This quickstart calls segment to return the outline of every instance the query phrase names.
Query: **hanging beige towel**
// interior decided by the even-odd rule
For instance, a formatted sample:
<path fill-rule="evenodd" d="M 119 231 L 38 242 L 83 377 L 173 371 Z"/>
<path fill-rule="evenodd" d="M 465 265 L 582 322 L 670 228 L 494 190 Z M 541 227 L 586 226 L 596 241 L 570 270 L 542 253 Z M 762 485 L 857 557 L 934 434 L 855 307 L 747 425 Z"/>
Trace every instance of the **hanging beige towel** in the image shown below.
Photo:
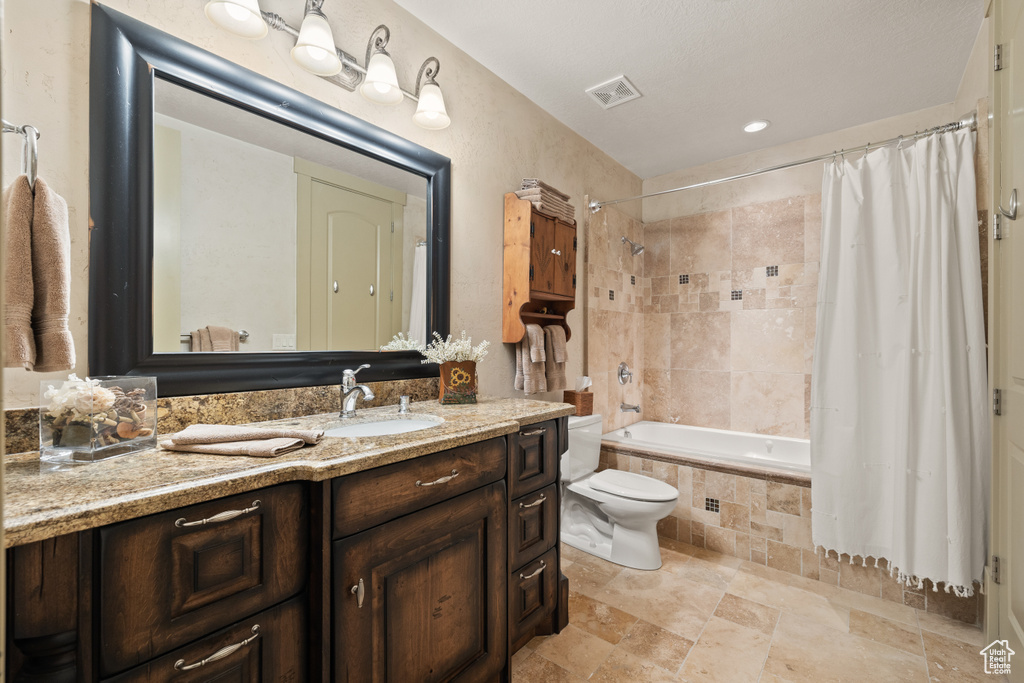
<path fill-rule="evenodd" d="M 524 389 L 525 385 L 525 380 L 523 354 L 525 346 L 522 341 L 515 345 L 516 371 L 514 382 L 514 389 L 520 391 Z"/>
<path fill-rule="evenodd" d="M 220 442 L 212 444 L 176 444 L 171 441 L 160 442 L 161 447 L 170 451 L 187 452 L 214 455 L 263 457 L 274 457 L 303 448 L 305 443 L 302 439 L 274 438 L 270 439 L 225 442 Z"/>
<path fill-rule="evenodd" d="M 215 326 L 208 326 L 207 328 L 212 344 L 212 351 L 217 352 L 230 352 L 239 350 L 239 336 L 238 332 L 227 327 Z"/>
<path fill-rule="evenodd" d="M 168 439 L 177 445 L 192 444 L 210 444 L 214 443 L 279 438 L 301 439 L 304 443 L 313 444 L 319 443 L 323 436 L 323 430 L 301 430 L 282 428 L 228 425 L 194 424 L 179 432 L 169 435 Z"/>
<path fill-rule="evenodd" d="M 545 369 L 547 391 L 558 391 L 566 389 L 566 342 L 564 329 L 559 326 L 545 326 L 543 330 L 545 338 L 546 358 Z"/>
<path fill-rule="evenodd" d="M 70 237 L 67 205 L 64 199 L 50 189 L 42 178 L 36 178 L 34 193 L 34 208 L 32 220 L 32 273 L 34 285 L 34 298 L 32 321 L 36 350 L 35 371 L 42 372 L 69 370 L 75 367 L 74 343 L 69 327 L 71 270 L 70 259 Z"/>
<path fill-rule="evenodd" d="M 526 326 L 526 334 L 520 344 L 520 352 L 522 360 L 524 380 L 523 389 L 527 395 L 545 392 L 548 390 L 545 372 L 544 334 L 542 329 L 539 325 L 530 324 Z"/>
<path fill-rule="evenodd" d="M 34 290 L 32 273 L 31 232 L 34 198 L 26 176 L 22 175 L 16 178 L 12 185 L 5 189 L 2 198 L 5 223 L 6 243 L 5 274 L 6 298 L 4 303 L 6 367 L 20 367 L 32 371 L 36 358 L 35 341 L 31 325 Z"/>
<path fill-rule="evenodd" d="M 190 351 L 195 352 L 212 352 L 214 349 L 210 331 L 208 327 L 204 327 L 190 333 Z"/>

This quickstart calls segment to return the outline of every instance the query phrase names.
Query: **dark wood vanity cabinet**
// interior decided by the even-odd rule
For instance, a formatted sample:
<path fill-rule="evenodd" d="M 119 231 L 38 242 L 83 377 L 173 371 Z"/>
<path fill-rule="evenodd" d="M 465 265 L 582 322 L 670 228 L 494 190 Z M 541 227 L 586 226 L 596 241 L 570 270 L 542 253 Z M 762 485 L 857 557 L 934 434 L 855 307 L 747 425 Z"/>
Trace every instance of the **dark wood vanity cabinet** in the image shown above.
<path fill-rule="evenodd" d="M 567 586 L 558 561 L 559 455 L 564 449 L 566 421 L 563 417 L 522 428 L 519 432 L 321 482 L 291 482 L 17 547 L 8 551 L 8 633 L 6 671 L 10 680 L 65 682 L 260 681 L 433 682 L 508 681 L 510 655 L 535 635 L 559 632 L 567 620 Z"/>

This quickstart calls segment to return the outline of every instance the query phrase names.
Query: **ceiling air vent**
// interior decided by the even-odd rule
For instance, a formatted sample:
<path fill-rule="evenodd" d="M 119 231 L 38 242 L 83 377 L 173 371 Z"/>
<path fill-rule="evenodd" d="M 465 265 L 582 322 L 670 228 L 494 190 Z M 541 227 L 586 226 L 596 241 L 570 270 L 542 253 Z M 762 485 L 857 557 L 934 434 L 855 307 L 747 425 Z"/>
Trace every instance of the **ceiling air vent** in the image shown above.
<path fill-rule="evenodd" d="M 586 90 L 605 110 L 618 105 L 641 97 L 641 92 L 624 76 L 620 76 Z"/>

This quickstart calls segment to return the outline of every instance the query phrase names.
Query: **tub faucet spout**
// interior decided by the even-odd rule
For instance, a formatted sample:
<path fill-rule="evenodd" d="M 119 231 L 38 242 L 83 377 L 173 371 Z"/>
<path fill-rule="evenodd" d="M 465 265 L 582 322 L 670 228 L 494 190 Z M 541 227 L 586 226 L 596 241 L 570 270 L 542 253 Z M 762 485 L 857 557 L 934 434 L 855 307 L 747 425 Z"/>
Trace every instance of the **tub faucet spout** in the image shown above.
<path fill-rule="evenodd" d="M 626 403 L 622 403 L 620 406 L 620 412 L 634 412 L 638 414 L 640 413 L 640 406 Z"/>

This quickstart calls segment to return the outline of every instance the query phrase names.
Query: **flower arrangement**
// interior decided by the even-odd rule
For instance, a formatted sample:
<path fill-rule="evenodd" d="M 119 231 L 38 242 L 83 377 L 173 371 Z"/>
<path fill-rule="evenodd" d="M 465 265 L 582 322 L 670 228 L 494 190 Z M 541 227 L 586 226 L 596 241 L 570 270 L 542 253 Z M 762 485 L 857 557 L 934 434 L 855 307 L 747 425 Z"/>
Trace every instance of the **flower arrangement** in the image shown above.
<path fill-rule="evenodd" d="M 403 332 L 398 332 L 389 343 L 380 347 L 380 351 L 390 351 L 413 350 L 418 351 L 422 353 L 424 346 L 421 342 L 410 337 L 406 338 Z"/>
<path fill-rule="evenodd" d="M 487 354 L 490 343 L 485 340 L 476 347 L 472 347 L 472 339 L 466 337 L 466 332 L 463 330 L 461 338 L 454 339 L 450 333 L 445 340 L 436 332 L 432 333 L 434 338 L 425 348 L 419 350 L 425 358 L 421 363 L 433 363 L 440 364 L 450 362 L 480 362 Z"/>

